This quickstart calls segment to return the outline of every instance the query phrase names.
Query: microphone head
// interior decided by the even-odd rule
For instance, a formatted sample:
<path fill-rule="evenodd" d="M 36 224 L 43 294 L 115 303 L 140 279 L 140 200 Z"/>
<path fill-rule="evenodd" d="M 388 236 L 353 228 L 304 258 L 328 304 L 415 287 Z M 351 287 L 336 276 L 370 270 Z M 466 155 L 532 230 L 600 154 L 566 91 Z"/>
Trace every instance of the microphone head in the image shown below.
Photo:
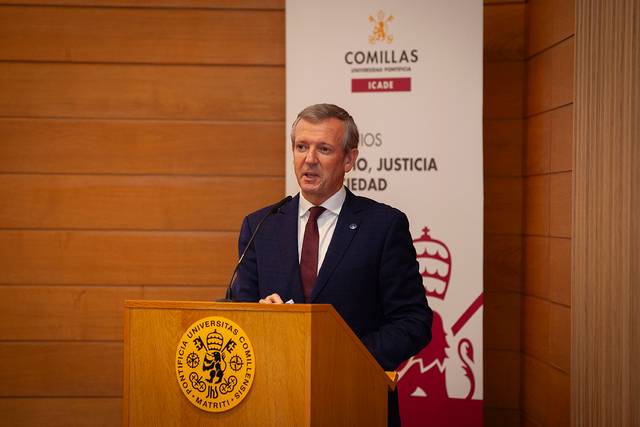
<path fill-rule="evenodd" d="M 272 207 L 270 211 L 269 210 L 269 214 L 273 214 L 278 212 L 280 208 L 290 201 L 292 198 L 293 197 L 289 195 L 274 205 Z"/>

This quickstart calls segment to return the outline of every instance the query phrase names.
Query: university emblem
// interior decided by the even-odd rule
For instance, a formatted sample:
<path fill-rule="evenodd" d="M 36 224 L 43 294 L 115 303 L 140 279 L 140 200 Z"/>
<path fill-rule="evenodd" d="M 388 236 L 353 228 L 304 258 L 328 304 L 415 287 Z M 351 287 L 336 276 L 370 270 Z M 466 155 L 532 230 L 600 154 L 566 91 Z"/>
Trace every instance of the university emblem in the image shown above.
<path fill-rule="evenodd" d="M 393 36 L 388 33 L 388 23 L 394 20 L 393 14 L 387 17 L 383 11 L 379 11 L 374 18 L 371 14 L 368 19 L 374 26 L 373 30 L 369 37 L 369 44 L 375 44 L 378 42 L 382 42 L 391 43 L 393 40 Z"/>
<path fill-rule="evenodd" d="M 192 404 L 203 410 L 210 412 L 222 412 L 231 409 L 240 403 L 247 395 L 252 385 L 255 374 L 255 363 L 253 348 L 245 332 L 234 322 L 226 318 L 214 316 L 198 320 L 187 329 L 178 343 L 176 355 L 176 374 L 179 387 Z"/>
<path fill-rule="evenodd" d="M 421 235 L 413 240 L 425 292 L 433 310 L 432 341 L 416 355 L 402 364 L 398 370 L 399 380 L 398 385 L 400 404 L 403 409 L 403 425 L 410 427 L 421 426 L 425 416 L 429 416 L 429 424 L 435 426 L 451 426 L 482 425 L 482 403 L 476 378 L 482 375 L 482 366 L 476 363 L 475 350 L 481 343 L 475 342 L 468 336 L 466 327 L 481 311 L 483 304 L 483 294 L 471 295 L 460 308 L 452 311 L 446 302 L 452 281 L 453 255 L 446 243 L 431 236 L 430 228 L 424 227 Z"/>

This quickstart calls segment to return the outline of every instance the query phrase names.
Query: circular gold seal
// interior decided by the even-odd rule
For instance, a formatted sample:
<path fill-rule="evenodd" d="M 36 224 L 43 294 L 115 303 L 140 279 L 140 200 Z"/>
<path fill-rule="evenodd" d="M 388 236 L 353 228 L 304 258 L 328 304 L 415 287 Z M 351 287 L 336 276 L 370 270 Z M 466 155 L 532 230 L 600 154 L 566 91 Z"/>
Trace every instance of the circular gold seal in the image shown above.
<path fill-rule="evenodd" d="M 252 385 L 255 374 L 254 355 L 253 348 L 245 332 L 234 322 L 223 317 L 213 316 L 201 319 L 192 324 L 183 335 L 178 345 L 176 355 L 176 374 L 179 386 L 186 397 L 197 407 L 208 412 L 223 412 L 231 409 L 240 403 L 247 395 Z"/>

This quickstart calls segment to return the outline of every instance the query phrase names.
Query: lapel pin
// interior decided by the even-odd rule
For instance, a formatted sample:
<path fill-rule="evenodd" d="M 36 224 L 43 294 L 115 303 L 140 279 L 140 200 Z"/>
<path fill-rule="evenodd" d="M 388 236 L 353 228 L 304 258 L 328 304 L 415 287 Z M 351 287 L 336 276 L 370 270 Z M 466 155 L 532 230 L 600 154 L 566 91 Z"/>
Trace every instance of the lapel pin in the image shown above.
<path fill-rule="evenodd" d="M 349 229 L 354 230 L 357 228 L 357 224 L 353 223 L 352 222 L 349 226 Z"/>

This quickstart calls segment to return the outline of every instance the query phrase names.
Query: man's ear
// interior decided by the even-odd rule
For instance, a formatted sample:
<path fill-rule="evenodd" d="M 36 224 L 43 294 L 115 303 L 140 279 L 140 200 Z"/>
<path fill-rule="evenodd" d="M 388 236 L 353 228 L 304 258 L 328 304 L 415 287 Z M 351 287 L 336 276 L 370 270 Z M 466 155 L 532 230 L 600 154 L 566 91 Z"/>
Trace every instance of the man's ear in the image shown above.
<path fill-rule="evenodd" d="M 354 166 L 357 159 L 359 153 L 358 149 L 353 149 L 345 153 L 344 163 L 345 173 L 350 171 Z"/>

